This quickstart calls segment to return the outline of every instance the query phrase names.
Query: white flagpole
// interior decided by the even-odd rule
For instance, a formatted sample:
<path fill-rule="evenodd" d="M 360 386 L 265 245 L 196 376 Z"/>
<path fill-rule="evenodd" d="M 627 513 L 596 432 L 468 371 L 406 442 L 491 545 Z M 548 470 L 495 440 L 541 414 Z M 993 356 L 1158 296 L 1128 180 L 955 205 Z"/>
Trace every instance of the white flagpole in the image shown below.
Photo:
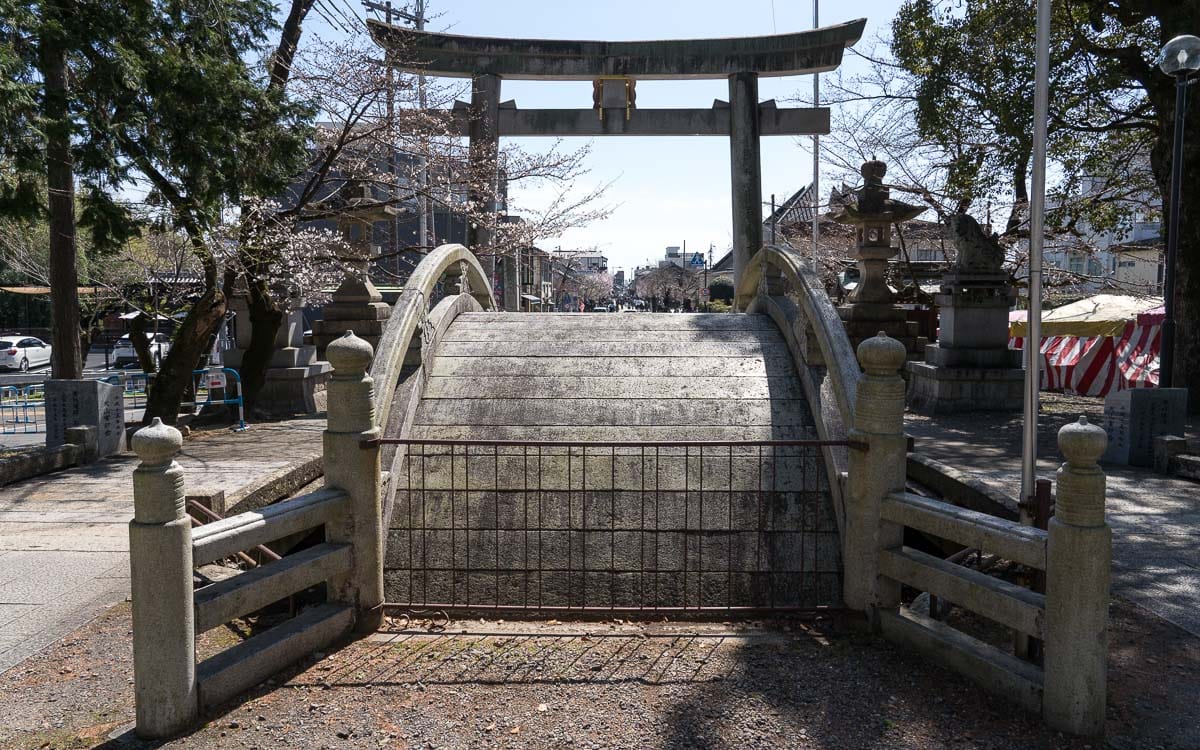
<path fill-rule="evenodd" d="M 813 173 L 811 190 L 812 208 L 812 234 L 811 261 L 814 272 L 820 273 L 818 261 L 819 217 L 820 196 L 819 181 L 820 174 L 819 155 L 820 150 L 819 135 L 813 134 Z M 813 108 L 820 107 L 820 83 L 819 74 L 813 73 Z M 813 0 L 813 29 L 819 28 L 819 0 Z"/>
<path fill-rule="evenodd" d="M 1041 357 L 1040 353 L 1042 286 L 1042 264 L 1044 228 L 1049 72 L 1049 43 L 1052 0 L 1037 0 L 1033 153 L 1030 204 L 1029 278 L 1028 289 L 1028 329 L 1024 347 L 1026 364 L 1025 383 L 1021 496 L 1021 501 L 1029 501 L 1035 493 Z M 1024 522 L 1031 514 L 1023 510 L 1021 514 Z"/>

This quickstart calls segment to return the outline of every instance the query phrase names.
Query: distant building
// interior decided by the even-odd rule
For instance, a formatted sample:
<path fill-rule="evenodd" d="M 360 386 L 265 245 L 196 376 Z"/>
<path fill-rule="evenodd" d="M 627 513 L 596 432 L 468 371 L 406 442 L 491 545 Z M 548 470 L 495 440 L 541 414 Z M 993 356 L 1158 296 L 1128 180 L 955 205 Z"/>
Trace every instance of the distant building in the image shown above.
<path fill-rule="evenodd" d="M 600 272 L 607 271 L 608 267 L 607 257 L 600 255 L 584 255 L 578 257 L 579 267 L 583 270 L 589 272 Z"/>
<path fill-rule="evenodd" d="M 672 265 L 689 270 L 702 270 L 706 264 L 705 255 L 703 252 L 688 252 L 683 248 L 676 246 L 667 246 L 665 252 L 664 259 L 658 263 L 660 267 Z"/>

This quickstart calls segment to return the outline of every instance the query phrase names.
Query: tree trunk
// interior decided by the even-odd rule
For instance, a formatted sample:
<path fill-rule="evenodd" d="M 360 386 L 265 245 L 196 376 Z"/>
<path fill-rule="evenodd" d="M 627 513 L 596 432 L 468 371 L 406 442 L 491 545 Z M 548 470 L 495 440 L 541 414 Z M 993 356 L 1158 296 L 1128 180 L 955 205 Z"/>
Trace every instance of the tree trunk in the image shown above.
<path fill-rule="evenodd" d="M 1031 154 L 1027 152 L 1022 154 L 1022 158 L 1019 165 L 1014 169 L 1013 174 L 1014 202 L 1003 234 L 1009 235 L 1018 230 L 1028 215 L 1029 203 L 1029 197 L 1027 183 L 1027 176 L 1031 158 Z"/>
<path fill-rule="evenodd" d="M 1183 185 L 1179 221 L 1178 255 L 1175 266 L 1176 280 L 1174 307 L 1176 321 L 1172 381 L 1173 386 L 1188 388 L 1188 408 L 1191 413 L 1200 413 L 1200 378 L 1188 375 L 1200 372 L 1200 209 L 1200 187 L 1192 177 L 1200 173 L 1200 91 L 1191 91 L 1186 114 L 1182 165 Z M 1155 99 L 1159 123 L 1159 135 L 1151 154 L 1151 163 L 1162 198 L 1164 227 L 1168 226 L 1170 207 L 1171 150 L 1174 136 L 1175 101 L 1174 81 L 1163 76 L 1167 85 L 1157 92 Z"/>
<path fill-rule="evenodd" d="M 71 131 L 68 115 L 68 76 L 65 47 L 61 40 L 53 38 L 47 32 L 39 42 L 39 64 L 45 91 L 43 112 L 46 122 L 46 165 L 49 223 L 49 275 L 52 316 L 52 377 L 59 379 L 80 379 L 84 370 L 80 342 L 80 319 L 75 232 L 73 162 L 70 139 Z M 64 11 L 57 3 L 50 3 L 51 14 L 61 16 Z"/>
<path fill-rule="evenodd" d="M 156 373 L 157 367 L 154 361 L 146 331 L 146 316 L 139 315 L 130 321 L 130 339 L 131 343 L 144 373 Z"/>
<path fill-rule="evenodd" d="M 243 357 L 240 373 L 247 414 L 253 414 L 275 350 L 275 341 L 284 317 L 283 312 L 272 296 L 266 282 L 261 278 L 250 281 L 248 304 L 251 327 L 251 340 Z"/>
<path fill-rule="evenodd" d="M 208 350 L 209 343 L 223 321 L 226 308 L 226 296 L 216 287 L 214 271 L 212 280 L 207 285 L 204 293 L 191 308 L 174 337 L 175 344 L 161 364 L 161 369 L 155 379 L 149 393 L 143 423 L 148 424 L 155 417 L 161 418 L 165 423 L 174 424 L 177 420 L 180 404 L 184 399 L 184 394 L 191 386 L 193 373 Z"/>

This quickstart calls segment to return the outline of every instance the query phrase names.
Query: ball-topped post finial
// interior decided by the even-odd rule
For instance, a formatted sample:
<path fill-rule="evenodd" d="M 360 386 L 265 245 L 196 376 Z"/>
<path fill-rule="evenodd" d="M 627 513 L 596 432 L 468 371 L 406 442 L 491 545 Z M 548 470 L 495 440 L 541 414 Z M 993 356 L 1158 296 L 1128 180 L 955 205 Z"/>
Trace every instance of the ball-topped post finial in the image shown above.
<path fill-rule="evenodd" d="M 137 431 L 132 438 L 132 449 L 144 465 L 151 466 L 157 466 L 169 463 L 180 450 L 183 442 L 182 435 L 179 430 L 162 422 L 160 418 L 155 417 L 149 425 Z"/>
<path fill-rule="evenodd" d="M 1058 435 L 1058 445 L 1068 464 L 1081 468 L 1090 468 L 1098 465 L 1099 458 L 1106 450 L 1108 443 L 1108 436 L 1101 427 L 1089 423 L 1087 416 L 1080 416 L 1077 422 L 1069 423 L 1060 429 Z"/>
<path fill-rule="evenodd" d="M 907 351 L 902 343 L 880 331 L 876 336 L 865 339 L 860 343 L 857 349 L 857 357 L 865 372 L 872 375 L 895 375 L 903 366 L 907 356 Z"/>
<path fill-rule="evenodd" d="M 373 359 L 374 351 L 370 343 L 356 336 L 353 331 L 347 330 L 345 334 L 328 345 L 326 352 L 326 357 L 333 367 L 335 373 L 344 374 L 360 374 L 366 371 Z"/>

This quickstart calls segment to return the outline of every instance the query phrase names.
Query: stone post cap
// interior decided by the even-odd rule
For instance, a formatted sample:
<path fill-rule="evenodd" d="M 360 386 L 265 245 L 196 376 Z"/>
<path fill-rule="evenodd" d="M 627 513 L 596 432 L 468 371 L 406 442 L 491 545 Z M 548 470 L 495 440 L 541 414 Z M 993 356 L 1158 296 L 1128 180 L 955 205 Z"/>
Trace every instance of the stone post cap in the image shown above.
<path fill-rule="evenodd" d="M 356 336 L 351 330 L 347 330 L 345 334 L 328 345 L 326 352 L 326 358 L 338 374 L 360 374 L 365 372 L 372 362 L 374 351 L 370 343 Z"/>
<path fill-rule="evenodd" d="M 877 375 L 895 375 L 904 365 L 907 355 L 907 351 L 904 345 L 900 342 L 887 336 L 884 332 L 880 331 L 875 337 L 864 339 L 857 348 L 857 357 L 860 364 L 868 374 Z"/>
<path fill-rule="evenodd" d="M 1095 467 L 1108 445 L 1107 435 L 1101 427 L 1089 423 L 1086 416 L 1080 416 L 1077 422 L 1065 425 L 1058 431 L 1058 445 L 1068 464 L 1078 467 Z"/>
<path fill-rule="evenodd" d="M 144 465 L 153 466 L 167 464 L 181 449 L 183 441 L 180 431 L 173 427 L 162 422 L 160 418 L 155 417 L 151 424 L 137 431 L 132 438 L 132 448 Z"/>

